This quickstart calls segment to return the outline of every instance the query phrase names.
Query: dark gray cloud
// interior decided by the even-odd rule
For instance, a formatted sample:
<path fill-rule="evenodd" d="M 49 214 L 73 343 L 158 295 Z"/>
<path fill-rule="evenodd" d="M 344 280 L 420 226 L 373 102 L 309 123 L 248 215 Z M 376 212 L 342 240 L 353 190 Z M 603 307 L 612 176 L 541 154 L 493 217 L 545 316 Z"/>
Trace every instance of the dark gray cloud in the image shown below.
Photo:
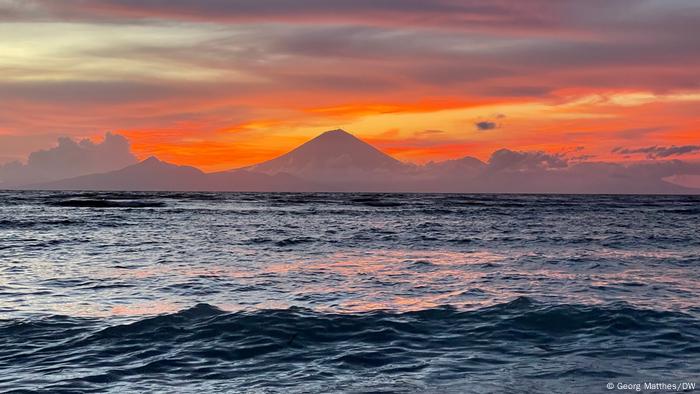
<path fill-rule="evenodd" d="M 655 146 L 639 148 L 633 148 L 633 149 L 621 147 L 617 147 L 612 150 L 612 153 L 616 153 L 621 155 L 644 154 L 650 159 L 665 158 L 673 156 L 678 156 L 696 152 L 700 152 L 700 146 L 696 145 L 686 145 L 684 146 L 673 146 L 667 147 L 659 146 Z"/>
<path fill-rule="evenodd" d="M 660 32 L 651 39 L 639 39 L 623 29 L 618 32 L 621 36 L 616 40 L 574 39 L 567 36 L 518 38 L 519 32 L 481 35 L 435 29 L 405 30 L 389 25 L 332 25 L 333 18 L 321 27 L 308 24 L 282 25 L 236 25 L 237 33 L 229 37 L 203 43 L 195 50 L 174 46 L 109 49 L 102 55 L 144 58 L 154 57 L 183 66 L 193 64 L 197 66 L 236 70 L 265 78 L 286 87 L 287 78 L 298 78 L 301 69 L 309 76 L 323 74 L 332 82 L 334 71 L 349 79 L 366 79 L 365 90 L 396 90 L 408 85 L 414 92 L 416 83 L 439 87 L 448 91 L 495 97 L 545 97 L 563 86 L 578 86 L 614 88 L 643 88 L 655 91 L 700 86 L 689 65 L 700 65 L 700 42 L 692 38 L 700 34 L 671 36 Z M 624 68 L 624 78 L 610 70 Z M 333 82 L 323 86 L 334 87 Z"/>
<path fill-rule="evenodd" d="M 423 25 L 447 24 L 453 26 L 473 24 L 484 24 L 484 17 L 491 16 L 490 20 L 511 20 L 519 26 L 536 28 L 543 23 L 543 18 L 531 8 L 510 6 L 509 2 L 497 3 L 487 3 L 471 0 L 458 1 L 444 0 L 427 1 L 419 0 L 299 0 L 295 1 L 281 0 L 151 0 L 145 1 L 127 0 L 3 0 L 0 4 L 0 14 L 14 18 L 35 19 L 61 18 L 71 20 L 156 20 L 211 21 L 245 23 L 292 21 L 304 21 L 313 22 L 320 18 L 337 21 L 373 23 L 405 23 Z M 420 15 L 432 17 L 416 19 Z"/>
<path fill-rule="evenodd" d="M 197 45 L 196 49 L 189 43 L 181 47 L 166 41 L 162 47 L 139 47 L 139 42 L 131 42 L 122 48 L 101 48 L 84 56 L 158 60 L 182 69 L 190 65 L 212 69 L 231 70 L 259 77 L 258 81 L 269 81 L 276 89 L 306 86 L 317 89 L 381 92 L 405 90 L 415 92 L 418 84 L 441 88 L 445 93 L 501 97 L 545 97 L 564 86 L 613 87 L 655 90 L 700 87 L 692 65 L 700 66 L 700 13 L 697 7 L 681 1 L 654 3 L 626 0 L 611 2 L 543 1 L 523 2 L 507 0 L 485 4 L 479 1 L 365 0 L 359 1 L 287 0 L 170 0 L 137 1 L 133 0 L 42 0 L 8 1 L 0 1 L 0 14 L 11 20 L 22 20 L 22 15 L 36 15 L 58 21 L 78 20 L 98 23 L 109 17 L 115 23 L 163 24 L 157 20 L 207 21 L 234 24 L 235 34 Z M 75 85 L 69 90 L 45 81 L 46 87 L 34 87 L 35 94 L 64 101 L 79 97 L 94 96 L 98 102 L 127 100 L 136 97 L 189 94 L 157 84 L 149 88 L 147 81 L 135 83 L 123 81 Z M 22 97 L 26 88 L 13 86 L 2 87 L 3 96 Z M 234 87 L 228 90 L 240 94 L 241 90 Z"/>
<path fill-rule="evenodd" d="M 29 155 L 26 164 L 17 161 L 0 165 L 0 184 L 7 185 L 23 185 L 61 179 L 93 173 L 103 172 L 118 169 L 134 163 L 138 161 L 130 149 L 130 144 L 126 138 L 118 134 L 106 133 L 103 142 L 96 143 L 88 139 L 78 141 L 68 138 L 59 138 L 57 146 L 51 149 L 35 151 Z"/>
<path fill-rule="evenodd" d="M 444 29 L 476 30 L 483 29 L 507 33 L 529 34 L 524 37 L 539 33 L 558 33 L 562 36 L 581 37 L 580 33 L 596 33 L 605 34 L 626 32 L 650 36 L 650 31 L 659 32 L 658 36 L 692 36 L 697 32 L 700 7 L 697 2 L 682 0 L 652 1 L 628 0 L 592 0 L 584 2 L 576 0 L 533 0 L 526 2 L 515 0 L 503 0 L 488 2 L 477 0 L 333 0 L 256 0 L 0 0 L 0 17 L 14 19 L 48 19 L 102 21 L 176 20 L 181 21 L 209 21 L 239 23 L 282 22 L 307 22 L 312 24 L 320 20 L 348 24 L 426 26 Z"/>
<path fill-rule="evenodd" d="M 214 95 L 222 95 L 228 90 L 244 91 L 244 86 L 209 82 L 185 83 L 153 80 L 149 82 L 124 80 L 112 81 L 64 80 L 58 81 L 45 80 L 41 81 L 0 82 L 0 99 L 5 102 L 16 101 L 45 102 L 55 102 L 61 105 L 72 104 L 106 105 L 151 102 L 181 96 L 191 97 L 196 96 L 204 98 Z"/>
<path fill-rule="evenodd" d="M 480 121 L 475 123 L 476 129 L 480 131 L 492 130 L 497 128 L 498 127 L 497 123 L 496 123 L 492 121 Z"/>

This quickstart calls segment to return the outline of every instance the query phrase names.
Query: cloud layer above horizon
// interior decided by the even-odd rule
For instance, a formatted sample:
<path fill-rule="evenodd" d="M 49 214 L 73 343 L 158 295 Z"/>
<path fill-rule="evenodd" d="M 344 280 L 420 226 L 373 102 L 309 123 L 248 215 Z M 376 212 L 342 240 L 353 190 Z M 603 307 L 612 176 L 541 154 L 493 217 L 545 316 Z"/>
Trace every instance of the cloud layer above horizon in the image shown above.
<path fill-rule="evenodd" d="M 688 0 L 547 1 L 369 0 L 230 0 L 0 0 L 0 101 L 0 162 L 20 158 L 60 136 L 96 137 L 110 130 L 128 136 L 138 157 L 154 154 L 167 160 L 211 170 L 230 168 L 262 161 L 283 152 L 322 131 L 342 126 L 403 160 L 420 162 L 472 156 L 485 160 L 503 146 L 516 151 L 542 151 L 554 156 L 575 151 L 580 159 L 617 161 L 677 158 L 700 160 L 697 143 L 700 138 L 700 81 L 697 77 L 700 59 L 700 3 Z"/>
<path fill-rule="evenodd" d="M 129 142 L 124 136 L 106 133 L 102 141 L 96 143 L 89 139 L 78 141 L 66 137 L 58 138 L 56 146 L 51 148 L 32 152 L 24 163 L 20 161 L 13 161 L 0 166 L 0 186 L 30 185 L 36 183 L 64 179 L 87 174 L 100 173 L 122 168 L 137 162 L 137 158 L 131 151 Z"/>

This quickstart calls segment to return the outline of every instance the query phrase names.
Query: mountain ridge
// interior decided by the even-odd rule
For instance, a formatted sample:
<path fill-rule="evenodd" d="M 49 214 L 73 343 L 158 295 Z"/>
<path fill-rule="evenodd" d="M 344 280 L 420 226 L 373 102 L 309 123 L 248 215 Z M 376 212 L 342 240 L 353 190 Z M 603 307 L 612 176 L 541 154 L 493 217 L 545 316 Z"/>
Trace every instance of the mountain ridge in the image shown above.
<path fill-rule="evenodd" d="M 539 152 L 530 153 L 498 150 L 487 163 L 469 156 L 420 166 L 401 162 L 344 130 L 338 129 L 325 132 L 283 155 L 255 165 L 227 171 L 206 173 L 194 167 L 167 163 L 152 155 L 138 163 L 113 171 L 24 186 L 17 189 L 67 190 L 202 191 L 314 192 L 430 192 L 461 193 L 566 193 L 576 194 L 597 193 L 624 194 L 699 194 L 700 190 L 666 182 L 675 176 L 685 174 L 700 174 L 700 163 L 696 164 L 674 161 L 634 166 L 589 162 L 568 164 L 559 157 Z"/>

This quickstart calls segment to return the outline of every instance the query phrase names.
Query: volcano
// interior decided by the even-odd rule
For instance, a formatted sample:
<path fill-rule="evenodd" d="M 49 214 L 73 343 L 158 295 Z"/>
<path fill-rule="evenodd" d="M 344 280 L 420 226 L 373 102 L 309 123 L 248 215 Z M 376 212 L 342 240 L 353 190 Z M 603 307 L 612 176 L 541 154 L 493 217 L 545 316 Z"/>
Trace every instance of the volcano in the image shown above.
<path fill-rule="evenodd" d="M 339 129 L 325 132 L 287 153 L 274 159 L 246 168 L 246 170 L 259 173 L 270 174 L 286 173 L 305 179 L 312 179 L 326 183 L 346 182 L 350 180 L 371 180 L 378 177 L 408 171 L 412 166 L 403 163 L 382 152 L 376 148 L 345 131 Z"/>

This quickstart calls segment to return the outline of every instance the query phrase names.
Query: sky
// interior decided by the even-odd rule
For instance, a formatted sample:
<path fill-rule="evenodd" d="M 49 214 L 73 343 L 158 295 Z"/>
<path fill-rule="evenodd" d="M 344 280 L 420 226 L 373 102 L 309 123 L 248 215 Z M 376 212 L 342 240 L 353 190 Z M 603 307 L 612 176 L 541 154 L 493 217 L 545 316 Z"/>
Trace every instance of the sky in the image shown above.
<path fill-rule="evenodd" d="M 127 137 L 137 159 L 155 155 L 163 160 L 213 171 L 240 167 L 273 158 L 326 130 L 343 128 L 401 160 L 420 163 L 472 156 L 485 160 L 499 149 L 548 152 L 575 161 L 632 162 L 677 159 L 700 160 L 700 4 L 699 0 L 477 1 L 431 0 L 0 0 L 0 163 L 27 159 L 29 153 L 54 146 L 59 138 L 92 139 L 96 145 L 110 132 Z"/>

